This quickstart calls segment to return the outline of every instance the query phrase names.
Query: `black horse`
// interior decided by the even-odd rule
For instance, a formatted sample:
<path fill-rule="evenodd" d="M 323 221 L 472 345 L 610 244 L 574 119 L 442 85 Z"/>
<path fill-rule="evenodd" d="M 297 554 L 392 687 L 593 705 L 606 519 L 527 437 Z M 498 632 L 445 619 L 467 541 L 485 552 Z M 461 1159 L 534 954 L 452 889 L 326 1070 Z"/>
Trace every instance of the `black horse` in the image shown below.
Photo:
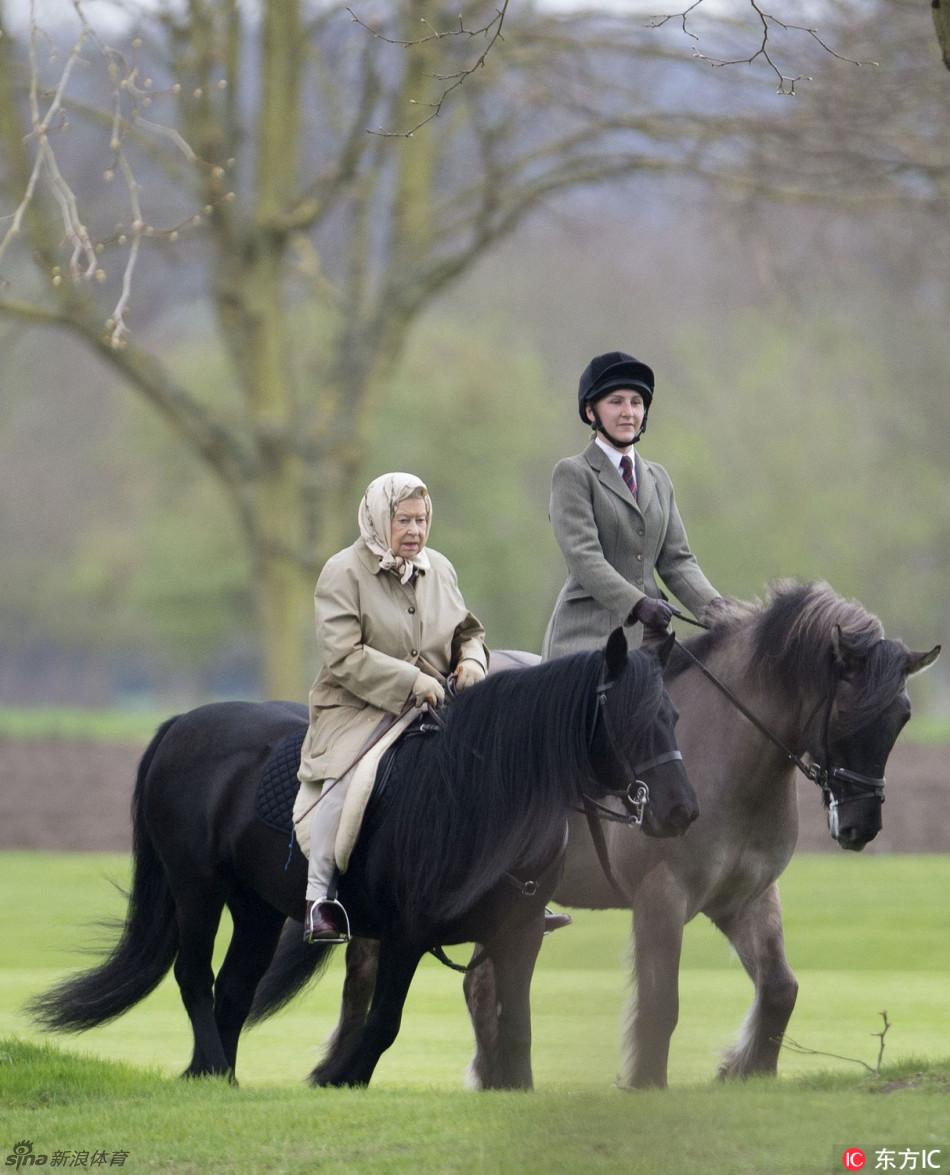
<path fill-rule="evenodd" d="M 446 711 L 442 732 L 405 741 L 395 771 L 406 785 L 380 788 L 384 763 L 357 847 L 339 888 L 356 934 L 381 940 L 378 975 L 370 1013 L 348 1047 L 311 1079 L 324 1085 L 368 1084 L 381 1054 L 395 1040 L 407 991 L 423 953 L 450 943 L 480 941 L 493 961 L 500 1005 L 499 1050 L 502 1085 L 525 1088 L 531 1085 L 528 989 L 543 931 L 543 907 L 557 884 L 564 852 L 567 809 L 584 798 L 628 791 L 638 774 L 648 778 L 649 798 L 643 830 L 658 836 L 682 834 L 697 815 L 696 801 L 674 743 L 675 712 L 662 684 L 662 663 L 670 651 L 628 653 L 624 631 L 617 629 L 603 652 L 579 654 L 531 669 L 500 673 L 462 694 Z M 234 1075 L 238 1039 L 258 983 L 272 958 L 285 918 L 302 919 L 307 865 L 301 854 L 255 815 L 255 787 L 272 747 L 304 724 L 302 707 L 273 703 L 216 703 L 171 719 L 160 728 L 141 760 L 133 801 L 133 882 L 122 936 L 108 959 L 32 1000 L 31 1011 L 47 1028 L 81 1031 L 115 1018 L 152 991 L 172 965 L 194 1033 L 194 1053 L 184 1076 Z M 226 958 L 216 977 L 212 974 L 212 949 L 224 906 L 232 913 L 234 928 Z M 316 945 L 310 958 L 325 963 L 333 947 Z"/>

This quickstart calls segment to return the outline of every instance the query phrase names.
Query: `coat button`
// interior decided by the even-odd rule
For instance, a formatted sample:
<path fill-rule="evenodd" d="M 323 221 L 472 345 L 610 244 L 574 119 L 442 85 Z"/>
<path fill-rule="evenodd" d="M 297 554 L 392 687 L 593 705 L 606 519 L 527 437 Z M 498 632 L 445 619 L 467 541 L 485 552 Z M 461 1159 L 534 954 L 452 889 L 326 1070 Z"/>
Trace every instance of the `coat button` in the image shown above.
<path fill-rule="evenodd" d="M 640 554 L 638 553 L 636 557 L 638 561 L 642 561 L 642 554 Z"/>
<path fill-rule="evenodd" d="M 418 656 L 419 654 L 417 649 L 411 649 L 410 654 L 412 656 Z"/>
<path fill-rule="evenodd" d="M 409 614 L 414 614 L 416 610 L 414 606 L 409 606 L 408 611 Z"/>

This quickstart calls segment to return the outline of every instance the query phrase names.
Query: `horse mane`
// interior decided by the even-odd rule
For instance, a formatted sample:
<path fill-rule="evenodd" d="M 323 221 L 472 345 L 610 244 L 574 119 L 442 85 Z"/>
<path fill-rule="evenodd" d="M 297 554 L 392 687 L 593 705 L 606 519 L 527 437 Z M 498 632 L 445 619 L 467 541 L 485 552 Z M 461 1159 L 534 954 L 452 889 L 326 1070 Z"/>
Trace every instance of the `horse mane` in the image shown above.
<path fill-rule="evenodd" d="M 596 688 L 603 661 L 602 652 L 572 654 L 534 667 L 498 673 L 460 695 L 445 711 L 445 730 L 424 741 L 403 786 L 396 788 L 386 817 L 372 842 L 377 868 L 392 875 L 392 861 L 405 860 L 407 868 L 395 870 L 394 882 L 401 915 L 411 927 L 450 921 L 467 911 L 517 865 L 539 865 L 561 841 L 567 805 L 579 798 L 582 788 L 593 779 L 590 742 Z M 611 708 L 622 707 L 623 723 L 614 720 L 617 735 L 632 743 L 655 718 L 664 689 L 657 659 L 639 652 L 630 655 L 609 696 Z"/>
<path fill-rule="evenodd" d="M 783 579 L 772 582 L 765 601 L 731 601 L 719 610 L 712 630 L 683 643 L 701 661 L 720 648 L 741 629 L 750 633 L 749 671 L 760 679 L 766 674 L 792 695 L 807 689 L 829 694 L 834 685 L 835 673 L 832 640 L 836 625 L 841 631 L 841 646 L 846 655 L 863 665 L 846 706 L 837 708 L 836 730 L 844 735 L 862 727 L 888 705 L 902 685 L 906 672 L 906 648 L 901 642 L 885 639 L 881 621 L 857 601 L 840 596 L 826 583 Z M 690 667 L 692 662 L 676 648 L 666 674 L 669 682 Z"/>

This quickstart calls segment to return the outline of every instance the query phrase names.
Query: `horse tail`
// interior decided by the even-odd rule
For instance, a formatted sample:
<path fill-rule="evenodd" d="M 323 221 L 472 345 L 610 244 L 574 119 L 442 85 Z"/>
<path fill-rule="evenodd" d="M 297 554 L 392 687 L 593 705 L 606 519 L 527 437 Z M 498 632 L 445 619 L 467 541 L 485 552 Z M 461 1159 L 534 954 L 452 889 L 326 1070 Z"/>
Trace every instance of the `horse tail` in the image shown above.
<path fill-rule="evenodd" d="M 109 955 L 99 966 L 72 976 L 31 1000 L 26 1009 L 42 1026 L 53 1031 L 81 1032 L 114 1019 L 151 993 L 174 963 L 179 944 L 174 902 L 162 864 L 145 826 L 143 808 L 146 780 L 157 749 L 176 718 L 172 717 L 159 728 L 140 761 L 132 803 L 133 841 L 133 876 L 127 911 L 119 940 Z"/>
<path fill-rule="evenodd" d="M 333 945 L 315 943 L 310 945 L 303 941 L 301 923 L 289 918 L 285 925 L 270 965 L 258 984 L 246 1023 L 252 1025 L 268 1018 L 281 1009 L 322 974 L 332 954 Z"/>

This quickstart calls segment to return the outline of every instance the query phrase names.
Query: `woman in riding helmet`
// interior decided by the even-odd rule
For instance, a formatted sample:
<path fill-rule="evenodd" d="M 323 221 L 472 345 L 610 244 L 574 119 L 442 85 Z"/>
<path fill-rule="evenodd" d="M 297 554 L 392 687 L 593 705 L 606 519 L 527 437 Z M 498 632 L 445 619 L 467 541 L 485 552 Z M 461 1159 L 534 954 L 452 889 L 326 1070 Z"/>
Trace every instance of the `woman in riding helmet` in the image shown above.
<path fill-rule="evenodd" d="M 675 500 L 671 478 L 663 466 L 646 460 L 633 449 L 644 435 L 654 392 L 654 374 L 650 366 L 619 350 L 594 357 L 579 377 L 578 408 L 581 421 L 593 429 L 593 438 L 583 453 L 561 460 L 554 468 L 549 518 L 570 572 L 560 592 L 545 635 L 542 652 L 546 659 L 599 646 L 614 628 L 630 619 L 638 623 L 633 641 L 665 630 L 674 613 L 657 584 L 657 573 L 674 597 L 698 617 L 720 597 L 693 556 Z"/>

